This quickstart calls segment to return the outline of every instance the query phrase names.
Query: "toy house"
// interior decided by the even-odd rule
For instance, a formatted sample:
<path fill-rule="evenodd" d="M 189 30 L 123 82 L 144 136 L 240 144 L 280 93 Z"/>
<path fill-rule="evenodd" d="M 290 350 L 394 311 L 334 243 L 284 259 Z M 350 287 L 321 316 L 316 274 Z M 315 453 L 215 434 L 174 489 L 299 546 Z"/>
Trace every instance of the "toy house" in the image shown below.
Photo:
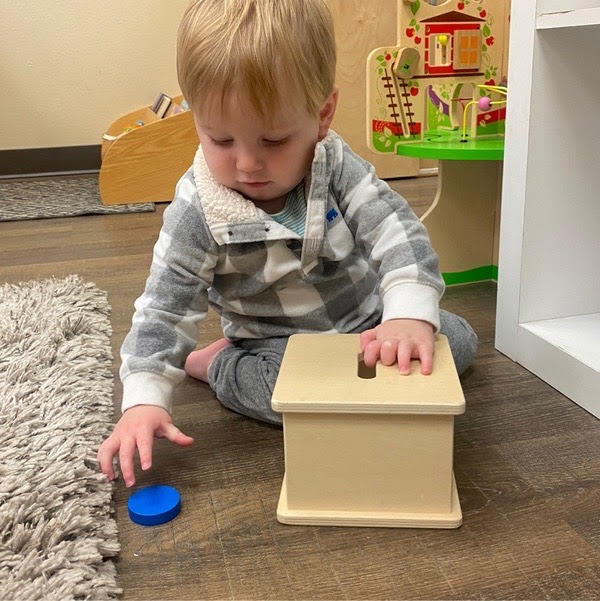
<path fill-rule="evenodd" d="M 472 73 L 478 73 L 481 65 L 481 27 L 484 19 L 464 14 L 458 11 L 453 11 L 423 20 L 420 22 L 425 24 L 424 71 L 425 75 L 450 75 Z"/>
<path fill-rule="evenodd" d="M 400 376 L 397 366 L 386 367 L 380 363 L 370 371 L 358 360 L 359 334 L 300 334 L 290 337 L 272 399 L 272 407 L 283 414 L 285 461 L 285 474 L 277 511 L 278 520 L 288 524 L 453 528 L 461 525 L 462 517 L 453 471 L 453 417 L 464 412 L 464 398 L 447 340 L 444 336 L 436 336 L 433 375 L 420 375 L 418 362 L 413 362 L 411 376 Z"/>
<path fill-rule="evenodd" d="M 504 98 L 498 98 L 494 88 L 503 81 L 506 68 L 505 38 L 507 34 L 509 7 L 509 0 L 448 0 L 441 2 L 433 0 L 398 0 L 398 41 L 395 47 L 382 47 L 374 49 L 367 61 L 367 120 L 368 142 L 372 150 L 382 153 L 397 153 L 397 145 L 420 141 L 429 136 L 453 136 L 459 131 L 467 110 L 471 109 L 473 121 L 470 136 L 495 136 L 503 134 L 505 114 Z M 483 111 L 472 103 L 486 94 L 496 103 Z M 491 86 L 490 90 L 478 86 Z"/>

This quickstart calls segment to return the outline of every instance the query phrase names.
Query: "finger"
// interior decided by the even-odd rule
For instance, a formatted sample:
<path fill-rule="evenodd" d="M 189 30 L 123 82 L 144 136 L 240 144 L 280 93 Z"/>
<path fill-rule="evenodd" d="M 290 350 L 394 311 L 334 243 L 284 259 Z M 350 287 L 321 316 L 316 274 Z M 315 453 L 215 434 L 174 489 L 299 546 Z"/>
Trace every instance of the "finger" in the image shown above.
<path fill-rule="evenodd" d="M 104 473 L 109 481 L 113 481 L 115 477 L 112 460 L 115 454 L 118 452 L 120 444 L 117 438 L 110 436 L 101 445 L 98 451 L 97 457 L 102 473 Z"/>
<path fill-rule="evenodd" d="M 421 373 L 425 375 L 431 375 L 433 368 L 433 345 L 428 343 L 422 343 L 419 347 L 419 355 L 421 366 Z"/>
<path fill-rule="evenodd" d="M 376 339 L 376 334 L 375 329 L 370 329 L 365 331 L 360 334 L 360 345 L 361 351 L 364 351 L 366 346 L 372 341 Z"/>
<path fill-rule="evenodd" d="M 375 366 L 380 355 L 380 341 L 374 340 L 367 344 L 363 351 L 363 361 L 367 367 L 373 367 Z"/>
<path fill-rule="evenodd" d="M 152 452 L 154 437 L 151 429 L 145 429 L 137 436 L 137 446 L 142 470 L 149 470 L 152 464 Z"/>
<path fill-rule="evenodd" d="M 396 363 L 397 357 L 397 353 L 398 341 L 390 339 L 384 341 L 381 345 L 380 353 L 381 361 L 384 365 L 388 366 L 392 365 Z"/>
<path fill-rule="evenodd" d="M 406 375 L 410 374 L 410 370 L 412 350 L 412 346 L 408 341 L 398 343 L 397 352 L 397 358 L 398 366 L 399 370 L 402 375 Z"/>
<path fill-rule="evenodd" d="M 194 441 L 194 439 L 184 434 L 173 424 L 167 424 L 164 430 L 164 436 L 172 442 L 181 446 L 187 446 L 191 445 Z"/>
<path fill-rule="evenodd" d="M 121 444 L 119 452 L 119 459 L 123 478 L 127 487 L 132 486 L 135 482 L 133 461 L 135 450 L 135 438 L 128 438 L 121 441 Z"/>

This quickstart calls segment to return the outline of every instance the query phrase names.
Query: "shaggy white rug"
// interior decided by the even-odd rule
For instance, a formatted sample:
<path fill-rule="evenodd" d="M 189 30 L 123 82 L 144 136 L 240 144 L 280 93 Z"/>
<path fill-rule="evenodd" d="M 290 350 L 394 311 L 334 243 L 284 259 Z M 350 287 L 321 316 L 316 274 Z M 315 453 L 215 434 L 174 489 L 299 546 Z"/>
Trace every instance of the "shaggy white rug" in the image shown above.
<path fill-rule="evenodd" d="M 121 592 L 116 583 L 116 569 L 111 558 L 119 552 L 116 524 L 111 515 L 111 486 L 97 470 L 96 453 L 99 444 L 109 431 L 112 417 L 112 386 L 109 308 L 106 293 L 75 275 L 67 278 L 0 286 L 0 600 L 116 599 Z"/>

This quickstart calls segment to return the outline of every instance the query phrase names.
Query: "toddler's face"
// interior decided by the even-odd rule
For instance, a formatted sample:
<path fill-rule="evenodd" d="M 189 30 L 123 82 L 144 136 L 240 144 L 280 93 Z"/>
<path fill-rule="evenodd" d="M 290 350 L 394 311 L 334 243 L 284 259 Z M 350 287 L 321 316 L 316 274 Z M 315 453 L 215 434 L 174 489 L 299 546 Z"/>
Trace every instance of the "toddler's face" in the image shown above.
<path fill-rule="evenodd" d="M 312 117 L 301 107 L 288 106 L 273 117 L 272 122 L 266 123 L 256 112 L 250 104 L 237 94 L 231 93 L 226 96 L 222 111 L 218 103 L 207 103 L 207 108 L 200 114 L 194 111 L 194 120 L 209 170 L 218 183 L 237 191 L 267 212 L 277 212 L 283 208 L 286 196 L 307 174 L 312 162 L 315 145 L 326 133 L 335 108 L 336 94 L 333 94 L 331 117 L 323 112 L 320 116 Z"/>

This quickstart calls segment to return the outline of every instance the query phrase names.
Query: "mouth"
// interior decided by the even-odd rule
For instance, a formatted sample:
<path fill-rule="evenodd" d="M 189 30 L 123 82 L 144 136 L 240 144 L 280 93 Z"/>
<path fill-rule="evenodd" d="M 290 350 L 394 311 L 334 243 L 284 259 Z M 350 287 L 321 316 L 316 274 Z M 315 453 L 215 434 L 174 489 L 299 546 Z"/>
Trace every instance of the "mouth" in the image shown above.
<path fill-rule="evenodd" d="M 262 187 L 267 185 L 269 183 L 268 181 L 260 182 L 247 182 L 243 181 L 245 182 L 241 182 L 242 185 L 251 187 L 256 188 Z"/>

